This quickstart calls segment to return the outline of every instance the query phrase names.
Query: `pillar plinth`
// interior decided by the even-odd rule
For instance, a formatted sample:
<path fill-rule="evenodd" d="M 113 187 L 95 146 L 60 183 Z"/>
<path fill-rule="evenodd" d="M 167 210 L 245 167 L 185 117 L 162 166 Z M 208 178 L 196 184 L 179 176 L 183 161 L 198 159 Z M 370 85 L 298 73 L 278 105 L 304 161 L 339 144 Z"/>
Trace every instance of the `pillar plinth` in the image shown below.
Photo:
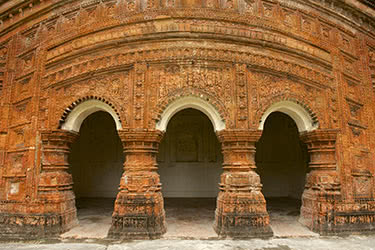
<path fill-rule="evenodd" d="M 39 177 L 38 192 L 39 198 L 43 205 L 43 220 L 46 221 L 46 225 L 43 225 L 44 234 L 50 235 L 59 234 L 68 230 L 77 224 L 75 201 L 75 197 L 73 191 L 73 185 L 72 176 L 66 171 L 69 169 L 68 156 L 70 152 L 71 144 L 75 141 L 78 136 L 76 133 L 62 130 L 41 132 L 42 148 L 42 164 L 41 173 Z"/>
<path fill-rule="evenodd" d="M 153 238 L 157 238 L 166 232 L 164 205 L 163 198 L 161 192 L 161 185 L 158 173 L 156 172 L 157 168 L 156 156 L 158 151 L 159 144 L 163 136 L 163 132 L 156 130 L 141 131 L 133 130 L 124 130 L 119 132 L 125 154 L 124 171 L 120 184 L 119 191 L 115 203 L 114 211 L 112 217 L 112 225 L 109 233 L 109 237 L 116 238 L 132 239 Z"/>
<path fill-rule="evenodd" d="M 223 166 L 224 171 L 221 177 L 220 184 L 220 191 L 217 200 L 217 204 L 214 227 L 219 236 L 224 236 L 244 238 L 259 237 L 271 237 L 273 233 L 269 225 L 269 216 L 267 212 L 265 199 L 261 191 L 262 187 L 259 176 L 255 171 L 255 144 L 259 139 L 261 135 L 261 131 L 239 130 L 225 130 L 217 133 L 222 149 L 224 159 Z"/>
<path fill-rule="evenodd" d="M 341 200 L 340 183 L 339 177 L 337 173 L 336 152 L 336 144 L 337 130 L 314 130 L 314 131 L 301 134 L 300 138 L 307 146 L 310 157 L 309 167 L 310 171 L 307 175 L 305 189 L 302 198 L 302 202 L 300 222 L 304 224 L 314 231 L 321 233 L 323 233 L 331 230 L 335 207 L 335 203 Z"/>

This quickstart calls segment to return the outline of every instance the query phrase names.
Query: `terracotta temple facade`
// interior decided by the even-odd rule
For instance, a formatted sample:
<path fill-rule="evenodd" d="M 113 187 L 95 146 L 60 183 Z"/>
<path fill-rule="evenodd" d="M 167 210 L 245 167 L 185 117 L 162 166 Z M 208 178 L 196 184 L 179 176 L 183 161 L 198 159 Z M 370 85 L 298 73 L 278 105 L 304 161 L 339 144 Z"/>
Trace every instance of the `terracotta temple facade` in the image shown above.
<path fill-rule="evenodd" d="M 214 227 L 218 235 L 225 237 L 270 237 L 272 233 L 256 159 L 258 144 L 269 116 L 281 112 L 293 120 L 299 139 L 306 149 L 308 167 L 301 193 L 300 221 L 313 231 L 326 235 L 370 232 L 375 230 L 375 121 L 375 7 L 371 1 L 357 0 L 63 0 L 36 0 L 12 1 L 0 0 L 0 238 L 29 238 L 54 237 L 72 228 L 78 222 L 69 157 L 72 145 L 79 136 L 81 124 L 92 114 L 101 111 L 111 115 L 122 145 L 124 160 L 122 178 L 114 181 L 119 184 L 109 237 L 127 239 L 161 237 L 166 231 L 164 203 L 157 159 L 160 145 L 170 120 L 178 113 L 186 109 L 198 110 L 209 118 L 222 152 L 222 168 L 219 182 Z"/>

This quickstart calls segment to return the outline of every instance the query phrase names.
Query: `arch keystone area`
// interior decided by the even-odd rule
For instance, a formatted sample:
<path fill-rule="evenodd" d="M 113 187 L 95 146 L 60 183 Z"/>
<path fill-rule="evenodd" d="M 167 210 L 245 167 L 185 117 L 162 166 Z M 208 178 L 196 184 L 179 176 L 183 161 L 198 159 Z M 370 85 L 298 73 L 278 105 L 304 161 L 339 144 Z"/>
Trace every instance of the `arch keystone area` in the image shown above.
<path fill-rule="evenodd" d="M 184 97 L 177 100 L 173 102 L 169 105 L 167 107 L 162 114 L 160 119 L 156 125 L 156 129 L 163 131 L 165 132 L 170 119 L 178 112 L 184 109 L 191 108 L 196 109 L 204 113 L 211 121 L 215 131 L 220 131 L 225 129 L 225 123 L 223 119 L 220 115 L 218 111 L 209 103 L 197 97 L 190 96 Z"/>
<path fill-rule="evenodd" d="M 264 113 L 260 121 L 259 130 L 263 130 L 265 122 L 269 115 L 274 112 L 281 112 L 290 116 L 295 122 L 298 128 L 298 132 L 312 131 L 318 128 L 318 123 L 314 120 L 306 109 L 302 106 L 294 102 L 290 101 L 281 101 L 271 105 Z"/>
<path fill-rule="evenodd" d="M 117 131 L 118 129 L 119 131 L 122 127 L 120 120 L 114 109 L 108 104 L 99 100 L 94 99 L 90 100 L 87 100 L 77 105 L 69 114 L 65 120 L 65 122 L 61 125 L 61 129 L 71 131 L 79 132 L 82 123 L 87 117 L 95 112 L 99 111 L 103 111 L 109 113 L 113 118 L 115 122 Z"/>

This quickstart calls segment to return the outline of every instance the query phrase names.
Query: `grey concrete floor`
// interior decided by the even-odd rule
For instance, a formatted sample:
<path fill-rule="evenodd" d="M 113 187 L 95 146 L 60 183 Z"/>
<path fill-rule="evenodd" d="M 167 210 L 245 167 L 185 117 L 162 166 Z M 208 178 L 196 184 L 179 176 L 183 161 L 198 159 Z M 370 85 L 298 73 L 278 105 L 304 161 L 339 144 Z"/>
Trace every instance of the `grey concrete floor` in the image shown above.
<path fill-rule="evenodd" d="M 270 216 L 270 225 L 275 237 L 315 237 L 319 236 L 319 235 L 311 231 L 306 227 L 298 222 L 300 213 L 301 201 L 296 199 L 282 197 L 280 198 L 269 198 L 266 200 L 267 204 L 267 210 Z"/>
<path fill-rule="evenodd" d="M 73 228 L 69 231 L 61 235 L 61 239 L 84 239 L 89 238 L 98 239 L 102 239 L 106 238 L 111 225 L 112 215 L 114 204 L 115 199 L 109 198 L 83 198 L 76 200 L 77 214 L 79 225 Z"/>
<path fill-rule="evenodd" d="M 375 250 L 375 236 L 351 236 L 346 238 L 332 237 L 323 237 L 307 238 L 303 237 L 293 238 L 274 238 L 266 240 L 257 239 L 247 240 L 167 240 L 163 239 L 157 240 L 133 241 L 129 242 L 114 242 L 108 243 L 87 241 L 81 242 L 63 242 L 57 243 L 39 242 L 17 243 L 4 243 L 0 244 L 0 249 L 25 250 L 40 250 L 44 249 L 59 250 L 81 250 L 85 249 L 102 250 L 151 250 L 155 249 L 162 250 L 243 250 L 330 250 Z"/>

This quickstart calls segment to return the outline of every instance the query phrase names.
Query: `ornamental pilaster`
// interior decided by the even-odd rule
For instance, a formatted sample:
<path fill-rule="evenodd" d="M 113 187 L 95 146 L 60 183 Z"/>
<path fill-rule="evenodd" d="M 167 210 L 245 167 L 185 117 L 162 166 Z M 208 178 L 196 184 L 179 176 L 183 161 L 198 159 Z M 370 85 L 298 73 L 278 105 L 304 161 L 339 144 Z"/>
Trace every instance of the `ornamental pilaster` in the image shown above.
<path fill-rule="evenodd" d="M 158 152 L 159 144 L 163 136 L 163 132 L 156 130 L 123 130 L 118 132 L 123 145 L 125 157 L 124 170 L 115 204 L 111 228 L 109 232 L 109 237 L 124 238 L 153 238 L 158 237 L 166 232 L 164 205 L 161 189 L 160 177 L 156 171 L 157 167 L 156 156 Z"/>
<path fill-rule="evenodd" d="M 217 133 L 218 138 L 221 144 L 224 159 L 223 164 L 223 172 L 220 182 L 220 190 L 217 201 L 217 206 L 215 214 L 215 220 L 214 229 L 220 236 L 243 237 L 269 237 L 273 234 L 269 224 L 269 216 L 266 209 L 266 203 L 263 195 L 261 191 L 261 184 L 259 175 L 255 171 L 256 167 L 255 162 L 255 155 L 256 149 L 255 144 L 259 139 L 261 135 L 261 131 L 251 130 L 224 130 Z"/>

